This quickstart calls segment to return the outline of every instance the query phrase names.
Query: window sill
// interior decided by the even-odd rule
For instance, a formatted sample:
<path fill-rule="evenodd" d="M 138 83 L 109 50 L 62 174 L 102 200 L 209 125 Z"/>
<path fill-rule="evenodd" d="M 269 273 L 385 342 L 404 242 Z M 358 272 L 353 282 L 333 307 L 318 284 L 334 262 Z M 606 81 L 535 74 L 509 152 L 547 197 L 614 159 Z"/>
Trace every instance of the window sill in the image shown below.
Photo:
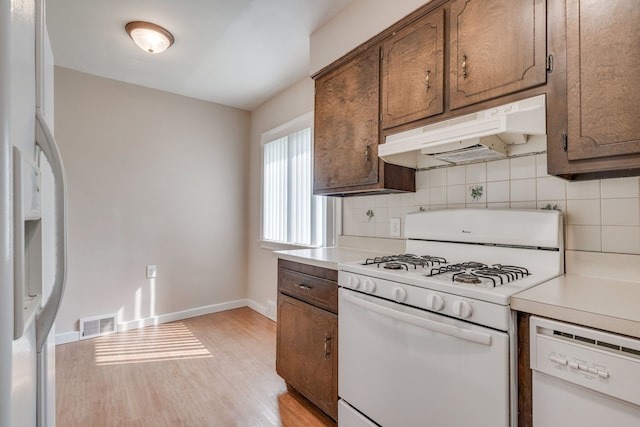
<path fill-rule="evenodd" d="M 269 250 L 274 251 L 285 250 L 306 249 L 310 249 L 317 248 L 317 246 L 309 246 L 292 244 L 272 241 L 268 241 L 260 240 L 260 248 Z"/>

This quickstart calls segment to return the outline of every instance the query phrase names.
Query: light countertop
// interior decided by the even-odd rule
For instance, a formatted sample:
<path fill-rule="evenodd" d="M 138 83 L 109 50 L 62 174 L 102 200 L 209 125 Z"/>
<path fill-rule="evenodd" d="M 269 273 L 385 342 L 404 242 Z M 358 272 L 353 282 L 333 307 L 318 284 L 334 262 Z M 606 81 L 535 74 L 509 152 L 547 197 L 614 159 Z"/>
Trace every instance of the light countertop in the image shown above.
<path fill-rule="evenodd" d="M 511 298 L 511 307 L 516 310 L 568 322 L 640 338 L 640 283 L 639 278 L 620 273 L 621 269 L 609 273 L 606 268 L 595 268 L 590 255 L 572 254 L 567 251 L 567 274 L 524 291 Z M 638 256 L 617 256 L 614 261 L 623 264 L 629 271 L 639 268 Z M 588 261 L 589 265 L 582 266 L 582 261 Z"/>
<path fill-rule="evenodd" d="M 335 270 L 338 270 L 338 263 L 347 262 L 360 261 L 369 258 L 380 255 L 380 253 L 356 249 L 332 247 L 333 248 L 322 248 L 304 249 L 286 250 L 274 252 L 279 258 Z"/>
<path fill-rule="evenodd" d="M 360 261 L 382 255 L 389 255 L 395 253 L 403 253 L 405 248 L 405 241 L 398 239 L 371 238 L 347 236 L 338 236 L 338 247 L 318 248 L 285 250 L 275 251 L 274 253 L 277 257 L 291 261 L 337 270 L 339 263 Z"/>

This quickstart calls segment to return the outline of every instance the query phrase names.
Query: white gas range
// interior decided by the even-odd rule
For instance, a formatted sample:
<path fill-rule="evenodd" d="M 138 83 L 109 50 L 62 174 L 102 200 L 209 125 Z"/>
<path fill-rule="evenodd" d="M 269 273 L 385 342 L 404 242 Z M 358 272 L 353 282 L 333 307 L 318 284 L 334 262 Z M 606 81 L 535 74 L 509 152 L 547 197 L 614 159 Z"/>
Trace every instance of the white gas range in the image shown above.
<path fill-rule="evenodd" d="M 463 209 L 408 214 L 405 227 L 406 254 L 368 259 L 339 265 L 339 388 L 340 402 L 339 422 L 342 427 L 361 426 L 422 426 L 428 419 L 430 425 L 446 426 L 481 425 L 496 427 L 516 426 L 517 422 L 516 334 L 514 316 L 509 306 L 511 295 L 562 274 L 564 263 L 562 216 L 557 211 Z"/>

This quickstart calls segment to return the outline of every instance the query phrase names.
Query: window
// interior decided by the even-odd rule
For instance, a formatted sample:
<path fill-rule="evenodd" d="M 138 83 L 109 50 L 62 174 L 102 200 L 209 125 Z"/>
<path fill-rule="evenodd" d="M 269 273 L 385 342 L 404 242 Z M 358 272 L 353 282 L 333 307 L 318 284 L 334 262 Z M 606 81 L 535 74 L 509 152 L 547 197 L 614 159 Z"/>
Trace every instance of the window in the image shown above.
<path fill-rule="evenodd" d="M 262 227 L 262 240 L 304 246 L 320 246 L 333 244 L 333 205 L 332 200 L 326 197 L 312 195 L 313 173 L 312 114 L 310 113 L 262 135 L 263 151 Z"/>

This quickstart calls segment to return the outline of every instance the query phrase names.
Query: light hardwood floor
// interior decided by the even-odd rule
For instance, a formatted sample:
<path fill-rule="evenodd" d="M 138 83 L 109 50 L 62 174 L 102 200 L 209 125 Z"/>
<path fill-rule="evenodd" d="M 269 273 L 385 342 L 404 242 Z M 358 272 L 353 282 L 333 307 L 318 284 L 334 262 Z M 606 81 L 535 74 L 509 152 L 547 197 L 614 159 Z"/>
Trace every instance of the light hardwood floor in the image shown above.
<path fill-rule="evenodd" d="M 247 308 L 242 308 L 63 345 L 56 346 L 56 403 L 58 427 L 120 426 L 175 427 L 179 426 L 244 427 L 280 426 L 287 427 L 335 426 L 334 422 L 312 406 L 295 391 L 288 389 L 275 370 L 276 323 Z"/>

